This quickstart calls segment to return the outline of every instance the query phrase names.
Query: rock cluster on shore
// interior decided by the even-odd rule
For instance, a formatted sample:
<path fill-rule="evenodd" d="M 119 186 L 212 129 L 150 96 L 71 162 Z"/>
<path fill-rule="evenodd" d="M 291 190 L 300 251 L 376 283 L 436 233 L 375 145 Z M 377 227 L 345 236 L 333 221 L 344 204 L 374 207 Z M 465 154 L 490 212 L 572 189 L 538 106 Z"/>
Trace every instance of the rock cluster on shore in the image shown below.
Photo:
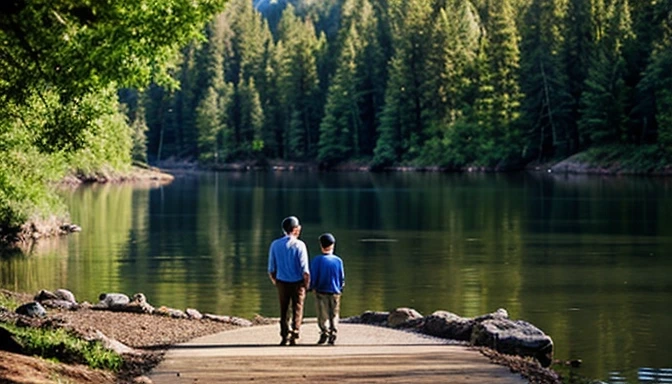
<path fill-rule="evenodd" d="M 494 312 L 473 318 L 466 318 L 447 311 L 437 311 L 428 316 L 423 317 L 419 312 L 410 308 L 398 308 L 391 312 L 365 312 L 359 316 L 344 319 L 343 322 L 360 323 L 407 329 L 432 336 L 461 341 L 474 346 L 487 347 L 501 353 L 526 357 L 533 357 L 544 367 L 548 367 L 553 361 L 553 343 L 552 338 L 530 323 L 520 320 L 513 320 L 509 319 L 507 310 L 501 308 Z"/>

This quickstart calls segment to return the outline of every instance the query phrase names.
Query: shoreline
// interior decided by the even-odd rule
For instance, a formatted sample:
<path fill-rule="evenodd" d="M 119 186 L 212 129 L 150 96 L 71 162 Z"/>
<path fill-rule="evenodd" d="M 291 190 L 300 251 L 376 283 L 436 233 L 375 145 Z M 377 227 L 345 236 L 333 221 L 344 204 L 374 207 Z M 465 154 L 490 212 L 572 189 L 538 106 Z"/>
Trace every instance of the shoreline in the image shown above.
<path fill-rule="evenodd" d="M 251 321 L 231 321 L 238 318 L 229 316 L 209 315 L 189 317 L 175 316 L 173 311 L 182 311 L 164 307 L 157 307 L 156 312 L 139 313 L 134 305 L 136 294 L 129 304 L 128 310 L 96 307 L 84 302 L 70 309 L 52 307 L 47 305 L 48 301 L 42 300 L 48 310 L 45 317 L 32 318 L 21 315 L 15 315 L 0 306 L 0 324 L 10 321 L 21 322 L 22 326 L 51 329 L 64 328 L 86 340 L 100 340 L 105 344 L 110 345 L 124 357 L 125 363 L 112 382 L 139 382 L 151 383 L 146 376 L 164 360 L 166 351 L 173 346 L 201 337 L 218 334 L 228 331 L 277 323 L 277 319 L 256 317 Z M 460 345 L 478 352 L 488 358 L 490 362 L 507 367 L 510 371 L 519 373 L 530 382 L 545 384 L 556 384 L 561 382 L 559 374 L 552 368 L 543 368 L 535 358 L 501 353 L 487 347 L 471 345 L 456 341 Z M 50 372 L 65 365 L 80 373 L 67 381 L 76 384 L 90 381 L 79 381 L 75 378 L 83 372 L 92 372 L 90 368 L 59 363 L 54 366 L 48 366 L 24 355 L 6 352 L 0 348 L 0 371 L 7 366 L 20 364 L 12 369 L 17 374 L 21 374 L 21 364 L 38 365 Z M 367 323 L 360 320 L 367 318 L 366 314 L 381 314 L 381 312 L 365 312 L 364 314 L 344 319 L 344 324 L 374 325 L 369 332 L 377 333 L 377 328 L 405 331 L 412 333 L 430 335 L 400 324 L 394 325 L 389 321 Z M 43 296 L 43 291 L 34 297 L 27 293 L 21 293 L 0 289 L 0 298 L 9 297 L 24 304 Z M 449 342 L 455 340 L 447 337 L 439 337 Z M 186 310 L 182 313 L 192 313 L 198 310 Z M 267 347 L 276 350 L 277 346 L 273 344 Z M 101 379 L 100 383 L 106 383 L 111 381 Z M 14 382 L 33 382 L 29 380 Z M 419 319 L 410 319 L 412 323 Z"/>
<path fill-rule="evenodd" d="M 479 166 L 468 166 L 457 168 L 438 166 L 396 165 L 375 169 L 365 162 L 348 161 L 327 168 L 316 162 L 306 162 L 279 160 L 257 161 L 238 161 L 208 166 L 201 166 L 193 162 L 175 160 L 157 163 L 156 166 L 166 171 L 179 173 L 199 171 L 232 172 L 270 171 L 277 172 L 359 172 L 382 173 L 405 173 L 409 172 L 430 173 L 508 173 L 529 172 L 565 175 L 633 176 L 656 177 L 667 177 L 672 176 L 672 164 L 658 170 L 630 168 L 618 162 L 599 164 L 593 164 L 582 159 L 583 152 L 564 159 L 555 161 L 541 162 L 533 161 L 522 167 L 512 168 L 503 168 Z"/>

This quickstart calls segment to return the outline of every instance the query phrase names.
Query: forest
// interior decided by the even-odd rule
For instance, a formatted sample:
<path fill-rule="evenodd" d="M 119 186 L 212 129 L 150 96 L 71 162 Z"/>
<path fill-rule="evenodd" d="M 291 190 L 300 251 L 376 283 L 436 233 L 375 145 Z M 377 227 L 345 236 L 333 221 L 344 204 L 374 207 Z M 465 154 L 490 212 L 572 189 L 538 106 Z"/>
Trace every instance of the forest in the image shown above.
<path fill-rule="evenodd" d="M 232 162 L 252 162 L 262 165 L 271 160 L 311 162 L 326 169 L 345 163 L 364 164 L 374 170 L 396 165 L 429 166 L 458 171 L 472 166 L 495 170 L 519 170 L 529 164 L 556 161 L 579 153 L 599 161 L 622 162 L 643 172 L 670 168 L 672 151 L 672 0 L 175 0 L 156 2 L 129 0 L 119 4 L 101 0 L 11 0 L 0 6 L 0 239 L 11 237 L 27 222 L 65 215 L 51 185 L 68 174 L 88 180 L 107 173 L 128 171 L 132 163 L 154 163 L 170 159 L 197 161 L 201 166 L 214 168 Z"/>
<path fill-rule="evenodd" d="M 231 0 L 206 28 L 207 39 L 191 43 L 181 51 L 181 61 L 174 74 L 181 86 L 176 92 L 155 85 L 131 101 L 139 101 L 148 127 L 147 155 L 153 161 L 169 158 L 196 159 L 203 165 L 250 160 L 261 162 L 270 159 L 316 162 L 325 168 L 352 161 L 378 168 L 396 164 L 441 167 L 458 171 L 469 165 L 501 170 L 520 169 L 527 164 L 565 158 L 584 151 L 621 161 L 641 161 L 635 167 L 653 169 L 669 164 L 672 141 L 672 1 L 583 0 L 375 0 L 269 1 Z"/>

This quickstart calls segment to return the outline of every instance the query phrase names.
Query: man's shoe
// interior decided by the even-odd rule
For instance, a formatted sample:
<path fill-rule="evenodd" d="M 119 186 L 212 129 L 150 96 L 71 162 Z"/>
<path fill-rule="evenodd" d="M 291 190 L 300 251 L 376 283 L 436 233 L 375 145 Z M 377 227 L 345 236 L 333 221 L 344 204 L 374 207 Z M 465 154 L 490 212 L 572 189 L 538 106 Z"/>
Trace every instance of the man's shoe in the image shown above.
<path fill-rule="evenodd" d="M 288 343 L 288 339 L 286 338 L 282 338 L 280 343 L 278 344 L 281 346 L 286 346 Z"/>
<path fill-rule="evenodd" d="M 330 335 L 328 339 L 328 343 L 329 345 L 333 345 L 335 344 L 336 336 L 337 335 L 333 334 L 331 335 Z"/>
<path fill-rule="evenodd" d="M 319 339 L 317 343 L 319 345 L 326 343 L 328 338 L 327 334 L 323 334 L 325 333 L 321 334 Z"/>

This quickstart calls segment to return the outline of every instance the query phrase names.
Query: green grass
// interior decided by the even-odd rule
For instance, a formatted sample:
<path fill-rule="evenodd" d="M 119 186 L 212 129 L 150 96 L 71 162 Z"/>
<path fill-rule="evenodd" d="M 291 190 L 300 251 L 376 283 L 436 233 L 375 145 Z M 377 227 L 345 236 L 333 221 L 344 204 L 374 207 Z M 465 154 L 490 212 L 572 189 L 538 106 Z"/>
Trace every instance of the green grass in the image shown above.
<path fill-rule="evenodd" d="M 22 304 L 10 296 L 0 293 L 0 307 L 7 309 L 7 310 L 12 312 L 16 310 L 16 309 Z"/>
<path fill-rule="evenodd" d="M 83 364 L 96 369 L 102 369 L 116 372 L 122 367 L 123 359 L 119 354 L 106 349 L 97 341 L 87 341 L 74 336 L 63 329 L 44 329 L 19 327 L 9 324 L 0 325 L 14 334 L 23 346 L 26 354 L 38 356 L 47 359 L 53 359 L 63 363 L 74 364 Z"/>

